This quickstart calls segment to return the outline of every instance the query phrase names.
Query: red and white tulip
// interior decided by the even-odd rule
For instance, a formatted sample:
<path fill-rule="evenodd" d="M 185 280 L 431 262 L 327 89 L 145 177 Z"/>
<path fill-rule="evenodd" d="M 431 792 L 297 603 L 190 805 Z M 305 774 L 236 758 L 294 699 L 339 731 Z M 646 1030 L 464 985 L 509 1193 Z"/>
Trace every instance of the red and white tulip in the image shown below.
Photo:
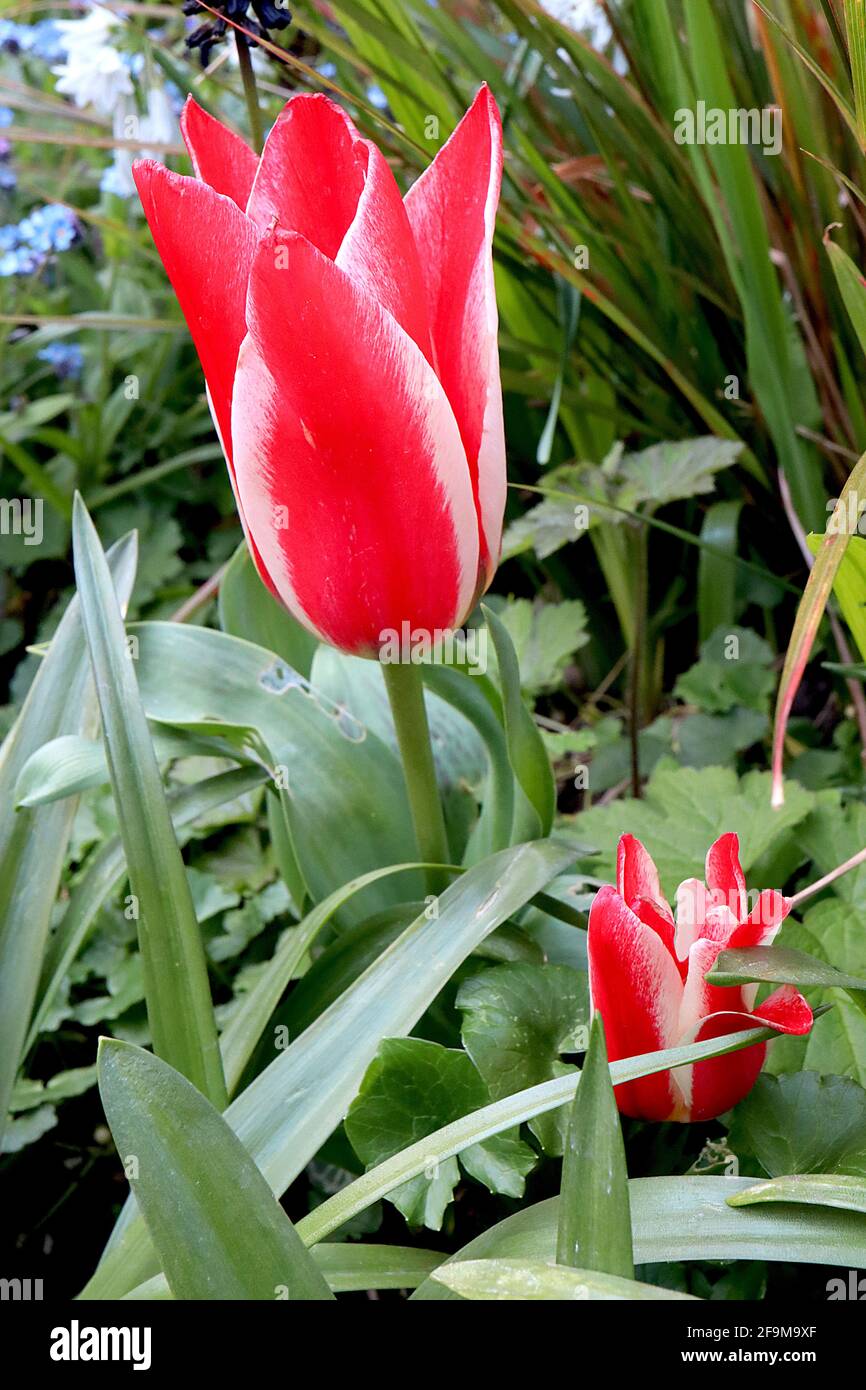
<path fill-rule="evenodd" d="M 656 866 L 639 839 L 623 834 L 617 850 L 617 887 L 604 886 L 595 897 L 589 917 L 588 949 L 591 1004 L 603 1017 L 610 1060 L 614 1060 L 721 1037 L 753 1027 L 768 1027 L 782 1034 L 806 1034 L 812 1026 L 812 1009 L 793 986 L 780 987 L 755 1009 L 757 986 L 720 987 L 705 980 L 721 950 L 770 945 L 791 908 L 790 900 L 775 890 L 762 890 L 750 911 L 736 834 L 728 833 L 713 843 L 706 857 L 706 883 L 688 879 L 678 889 L 676 918 L 662 893 Z M 621 1113 L 646 1120 L 707 1121 L 738 1103 L 752 1087 L 764 1062 L 766 1044 L 758 1044 L 731 1054 L 618 1085 L 615 1092 Z"/>
<path fill-rule="evenodd" d="M 149 159 L 136 163 L 135 178 L 151 231 L 195 342 L 250 550 L 263 579 L 298 619 L 319 636 L 347 651 L 374 655 L 386 630 L 401 631 L 404 622 L 433 633 L 458 628 L 490 581 L 498 561 L 506 485 L 504 443 L 491 246 L 501 178 L 501 124 L 493 97 L 484 86 L 460 124 L 404 199 L 386 160 L 339 106 L 321 95 L 295 95 L 276 118 L 260 158 L 236 135 L 188 99 L 181 124 L 197 177 L 181 177 Z"/>

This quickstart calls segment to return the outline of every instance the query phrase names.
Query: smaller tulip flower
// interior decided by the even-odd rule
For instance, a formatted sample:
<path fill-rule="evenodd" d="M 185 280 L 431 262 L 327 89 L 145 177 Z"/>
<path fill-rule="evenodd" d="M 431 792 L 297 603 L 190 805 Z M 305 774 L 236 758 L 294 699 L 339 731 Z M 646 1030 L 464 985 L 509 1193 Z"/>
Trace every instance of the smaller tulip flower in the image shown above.
<path fill-rule="evenodd" d="M 617 887 L 603 886 L 592 903 L 588 932 L 589 979 L 593 1008 L 603 1015 L 610 1061 L 725 1036 L 753 1027 L 768 1027 L 782 1034 L 804 1035 L 812 1027 L 812 1009 L 792 985 L 775 990 L 757 1009 L 753 1006 L 758 986 L 720 987 L 705 980 L 721 950 L 770 945 L 791 908 L 791 901 L 776 890 L 762 890 L 750 911 L 736 834 L 728 832 L 713 844 L 706 857 L 706 883 L 687 879 L 677 890 L 677 920 L 662 893 L 656 866 L 639 839 L 623 834 L 617 850 Z M 758 1044 L 731 1054 L 624 1083 L 616 1088 L 617 1105 L 624 1115 L 652 1121 L 708 1121 L 737 1104 L 751 1089 L 765 1060 L 766 1044 Z"/>

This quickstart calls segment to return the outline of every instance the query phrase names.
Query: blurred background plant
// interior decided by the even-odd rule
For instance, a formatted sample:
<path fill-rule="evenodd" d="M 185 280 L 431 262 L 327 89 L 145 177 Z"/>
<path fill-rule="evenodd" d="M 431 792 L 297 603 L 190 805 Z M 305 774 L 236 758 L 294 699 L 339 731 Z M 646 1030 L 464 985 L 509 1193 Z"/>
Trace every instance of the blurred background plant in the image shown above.
<path fill-rule="evenodd" d="M 490 83 L 503 114 L 507 157 L 495 252 L 511 492 L 503 560 L 491 600 L 517 647 L 524 686 L 558 773 L 562 825 L 608 852 L 631 817 L 655 854 L 652 831 L 698 848 L 691 824 L 705 800 L 757 816 L 768 753 L 770 701 L 807 569 L 795 530 L 823 531 L 828 509 L 866 445 L 863 155 L 866 145 L 863 39 L 840 0 L 575 0 L 302 0 L 297 5 L 9 2 L 0 21 L 0 496 L 44 499 L 44 534 L 39 547 L 12 533 L 0 536 L 0 733 L 11 725 L 71 591 L 70 536 L 73 490 L 79 488 L 106 544 L 136 527 L 141 551 L 130 616 L 217 624 L 214 577 L 231 558 L 241 538 L 196 359 L 134 196 L 130 161 L 143 151 L 190 173 L 176 119 L 186 92 L 249 138 L 257 108 L 265 130 L 293 90 L 330 92 L 386 152 L 404 187 L 426 166 L 483 80 Z M 835 863 L 831 810 L 855 843 L 865 783 L 861 755 L 866 713 L 859 683 L 846 684 L 847 647 L 828 625 L 821 633 L 788 730 L 786 771 L 799 785 L 787 821 L 755 851 L 789 875 Z M 241 992 L 291 916 L 261 806 L 253 793 L 200 825 L 191 874 L 224 1005 Z M 26 1081 L 65 1076 L 50 1097 L 30 1086 L 7 1144 L 26 1146 L 56 1122 L 55 1104 L 94 1083 L 78 1059 L 104 1019 L 119 1036 L 145 1040 L 135 934 L 115 903 L 100 920 L 29 1060 Z M 676 112 L 705 107 L 779 115 L 781 151 L 755 143 L 676 143 Z M 99 789 L 82 798 L 66 860 L 65 893 L 116 824 L 111 795 Z M 111 1153 L 73 1136 L 76 1184 Z M 827 1065 L 866 1080 L 866 1041 Z M 634 1152 L 651 1171 L 652 1141 L 636 1132 Z M 191 782 L 201 767 L 183 758 L 172 775 Z M 315 1201 L 339 1179 L 319 1166 Z M 427 1036 L 453 1042 L 452 1027 L 434 1019 Z M 866 969 L 850 942 L 843 969 Z M 334 1167 L 350 1162 L 344 1136 Z"/>

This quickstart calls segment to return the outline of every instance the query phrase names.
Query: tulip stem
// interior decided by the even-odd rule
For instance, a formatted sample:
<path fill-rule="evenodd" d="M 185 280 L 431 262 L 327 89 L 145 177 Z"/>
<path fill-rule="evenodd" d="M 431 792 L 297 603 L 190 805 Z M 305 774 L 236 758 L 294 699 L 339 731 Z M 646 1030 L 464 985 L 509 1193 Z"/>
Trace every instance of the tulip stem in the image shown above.
<path fill-rule="evenodd" d="M 256 153 L 260 155 L 263 147 L 263 129 L 255 76 L 249 44 L 245 35 L 236 30 L 235 35 L 239 64 L 248 112 L 252 144 Z"/>
<path fill-rule="evenodd" d="M 382 669 L 394 722 L 411 812 L 421 859 L 432 866 L 449 863 L 449 852 L 443 813 L 437 784 L 420 669 L 418 665 L 382 662 Z M 426 871 L 428 893 L 437 894 L 446 882 L 442 870 L 429 867 Z"/>

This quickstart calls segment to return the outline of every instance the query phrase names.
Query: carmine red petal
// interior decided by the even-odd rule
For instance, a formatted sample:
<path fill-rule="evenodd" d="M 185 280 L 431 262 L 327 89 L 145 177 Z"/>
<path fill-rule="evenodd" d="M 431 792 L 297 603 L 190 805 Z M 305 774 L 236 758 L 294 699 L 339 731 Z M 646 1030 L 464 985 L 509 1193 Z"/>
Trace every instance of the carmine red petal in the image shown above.
<path fill-rule="evenodd" d="M 506 491 L 506 471 L 497 339 L 498 322 L 492 266 L 492 240 L 502 172 L 501 122 L 494 98 L 485 84 L 447 142 L 406 196 L 405 203 L 425 276 L 433 342 L 438 373 L 458 421 L 473 482 L 481 541 L 482 586 L 487 587 L 498 562 Z"/>
<path fill-rule="evenodd" d="M 207 381 L 222 442 L 231 467 L 230 413 L 234 378 L 240 346 L 246 333 L 245 310 L 248 279 L 258 232 L 231 199 L 214 191 L 208 184 L 172 173 L 153 160 L 136 161 L 133 172 L 144 211 L 158 251 L 189 328 Z"/>
<path fill-rule="evenodd" d="M 687 1101 L 685 1117 L 692 1121 L 705 1121 L 716 1117 L 742 1100 L 752 1087 L 764 1061 L 766 1044 L 757 1045 L 680 1070 L 680 1079 Z M 810 1030 L 814 1018 L 809 1005 L 793 986 L 784 986 L 768 998 L 756 1011 L 715 1012 L 703 1020 L 692 1036 L 679 1039 L 683 1043 L 722 1037 L 754 1027 L 770 1027 L 783 1034 L 803 1035 Z"/>
<path fill-rule="evenodd" d="M 355 215 L 336 256 L 336 264 L 355 280 L 393 316 L 420 348 L 429 362 L 433 361 L 425 286 L 418 253 L 400 193 L 390 168 L 377 147 L 367 143 L 368 161 L 364 185 Z"/>
<path fill-rule="evenodd" d="M 440 384 L 416 345 L 374 299 L 301 236 L 276 232 L 263 238 L 251 274 L 247 313 L 249 332 L 239 359 L 232 422 L 233 447 L 239 490 L 249 525 L 283 601 L 302 622 L 344 650 L 369 654 L 379 652 L 386 629 L 400 634 L 403 622 L 428 633 L 460 624 L 471 602 L 477 573 L 478 541 L 470 481 L 457 425 Z"/>
<path fill-rule="evenodd" d="M 673 922 L 670 916 L 665 913 L 659 904 L 646 898 L 634 898 L 629 905 L 637 917 L 646 925 L 656 932 L 665 945 L 674 960 L 681 975 L 684 975 L 683 963 L 679 962 L 676 955 L 674 939 L 675 931 Z"/>
<path fill-rule="evenodd" d="M 755 1011 L 755 1015 L 767 1025 L 783 1033 L 799 1036 L 807 1034 L 811 1029 L 813 1021 L 813 1013 L 808 1003 L 793 985 L 785 985 L 773 992 Z"/>
<path fill-rule="evenodd" d="M 654 861 L 639 839 L 628 833 L 621 835 L 617 849 L 617 891 L 629 906 L 637 898 L 650 900 L 670 910 L 661 892 L 659 876 Z"/>
<path fill-rule="evenodd" d="M 364 186 L 368 160 L 368 145 L 360 136 L 347 114 L 335 103 L 321 94 L 300 94 L 289 99 L 269 132 L 247 206 L 248 216 L 265 232 L 274 222 L 283 229 L 300 233 L 330 259 L 335 259 L 346 234 L 353 221 Z"/>
<path fill-rule="evenodd" d="M 616 1060 L 670 1047 L 676 1034 L 682 984 L 677 966 L 659 935 L 636 916 L 612 886 L 601 887 L 591 907 L 588 928 L 588 952 L 590 987 L 593 1010 L 601 1013 L 604 1022 L 609 1059 Z M 616 1086 L 617 1103 L 622 1113 L 651 1120 L 667 1120 L 678 1107 L 680 1097 L 671 1073 L 665 1072 Z"/>
<path fill-rule="evenodd" d="M 706 882 L 713 905 L 718 906 L 723 904 L 729 908 L 736 922 L 742 921 L 747 909 L 746 884 L 739 858 L 739 840 L 735 833 L 730 832 L 721 836 L 710 848 L 706 857 Z"/>
<path fill-rule="evenodd" d="M 208 400 L 238 505 L 240 518 L 258 573 L 273 593 L 274 585 L 249 531 L 236 485 L 231 446 L 231 405 L 239 348 L 246 333 L 245 310 L 248 277 L 257 240 L 257 230 L 228 196 L 218 193 L 205 182 L 175 174 L 153 160 L 141 160 L 132 165 L 134 178 L 154 241 L 185 318 L 205 376 Z"/>
<path fill-rule="evenodd" d="M 196 176 L 209 185 L 217 192 L 228 196 L 241 210 L 245 209 L 258 166 L 258 157 L 242 138 L 204 110 L 189 96 L 186 101 L 180 119 L 181 132 L 191 158 Z"/>
<path fill-rule="evenodd" d="M 746 920 L 737 926 L 727 942 L 729 949 L 771 944 L 791 908 L 791 901 L 776 890 L 764 890 L 760 894 L 754 907 Z"/>

